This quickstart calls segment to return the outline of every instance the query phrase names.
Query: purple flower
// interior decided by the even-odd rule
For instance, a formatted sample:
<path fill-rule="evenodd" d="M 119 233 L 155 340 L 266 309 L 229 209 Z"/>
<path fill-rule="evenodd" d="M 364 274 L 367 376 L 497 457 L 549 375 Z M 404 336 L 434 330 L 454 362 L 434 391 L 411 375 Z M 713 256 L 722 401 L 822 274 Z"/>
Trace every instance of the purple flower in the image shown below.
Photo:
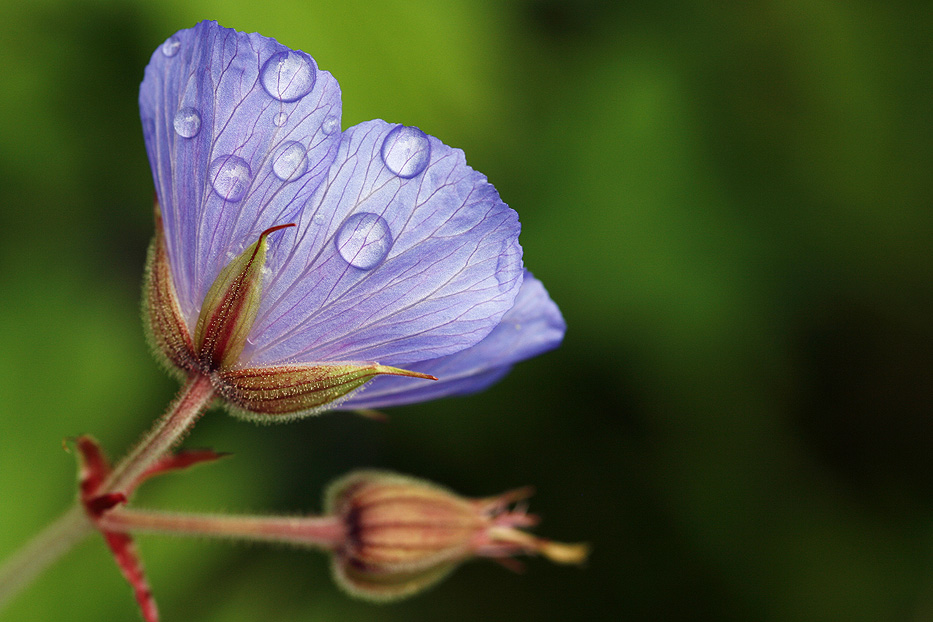
<path fill-rule="evenodd" d="M 505 374 L 513 363 L 557 346 L 563 337 L 564 322 L 540 283 L 523 270 L 517 214 L 504 204 L 484 176 L 467 166 L 462 152 L 415 128 L 374 120 L 340 131 L 340 91 L 335 79 L 304 52 L 290 50 L 269 38 L 222 28 L 215 22 L 204 22 L 171 36 L 153 55 L 139 94 L 144 134 L 157 192 L 157 233 L 151 253 L 146 305 L 154 348 L 170 363 L 186 372 L 210 375 L 216 389 L 235 409 L 248 414 L 291 416 L 341 404 L 345 408 L 385 406 L 480 390 Z M 369 391 L 357 389 L 378 374 Z"/>

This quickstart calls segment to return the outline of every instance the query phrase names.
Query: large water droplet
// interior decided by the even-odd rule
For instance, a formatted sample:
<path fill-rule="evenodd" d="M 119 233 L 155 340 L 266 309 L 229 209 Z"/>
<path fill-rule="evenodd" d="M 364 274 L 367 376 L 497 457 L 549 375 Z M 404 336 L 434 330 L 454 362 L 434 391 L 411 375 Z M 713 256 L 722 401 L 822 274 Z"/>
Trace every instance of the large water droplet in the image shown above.
<path fill-rule="evenodd" d="M 285 125 L 288 119 L 288 115 L 284 112 L 278 112 L 273 118 L 273 124 L 278 127 L 281 127 Z"/>
<path fill-rule="evenodd" d="M 307 153 L 305 148 L 301 143 L 293 141 L 289 141 L 282 144 L 276 152 L 273 158 L 273 172 L 282 181 L 292 181 L 304 175 L 308 168 Z"/>
<path fill-rule="evenodd" d="M 386 257 L 393 243 L 392 235 L 387 222 L 379 215 L 368 212 L 360 212 L 349 217 L 339 230 L 335 238 L 336 247 L 343 259 L 356 268 L 367 270 L 376 266 Z"/>
<path fill-rule="evenodd" d="M 261 71 L 261 83 L 268 94 L 274 98 L 283 102 L 293 102 L 299 100 L 311 91 L 315 82 L 316 70 L 310 57 L 301 53 L 289 50 L 277 53 L 267 60 Z"/>
<path fill-rule="evenodd" d="M 324 134 L 330 135 L 340 130 L 340 120 L 339 116 L 335 115 L 330 115 L 325 118 L 322 124 L 322 129 Z"/>
<path fill-rule="evenodd" d="M 244 159 L 234 155 L 226 155 L 216 158 L 210 165 L 210 177 L 212 185 L 217 194 L 228 201 L 235 202 L 241 200 L 247 191 L 252 175 L 249 165 Z"/>
<path fill-rule="evenodd" d="M 191 138 L 197 135 L 200 129 L 201 123 L 201 117 L 199 112 L 194 108 L 186 107 L 179 109 L 174 118 L 173 123 L 175 131 L 181 136 L 185 138 Z"/>
<path fill-rule="evenodd" d="M 381 153 L 383 160 L 390 171 L 402 178 L 411 178 L 421 173 L 428 165 L 430 158 L 430 143 L 428 137 L 418 128 L 399 125 L 386 136 L 381 149 Z"/>
<path fill-rule="evenodd" d="M 173 36 L 168 39 L 162 44 L 161 49 L 162 53 L 167 57 L 171 57 L 175 56 L 178 52 L 181 46 L 181 42 L 177 37 Z"/>

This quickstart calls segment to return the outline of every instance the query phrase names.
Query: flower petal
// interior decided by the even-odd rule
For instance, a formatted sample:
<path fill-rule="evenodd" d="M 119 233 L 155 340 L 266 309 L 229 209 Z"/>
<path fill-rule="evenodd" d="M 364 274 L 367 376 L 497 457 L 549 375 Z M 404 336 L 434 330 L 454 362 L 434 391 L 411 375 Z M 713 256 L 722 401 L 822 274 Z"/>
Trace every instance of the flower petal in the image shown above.
<path fill-rule="evenodd" d="M 243 365 L 256 366 L 295 362 L 375 361 L 394 366 L 443 356 L 471 346 L 487 335 L 512 305 L 523 278 L 517 214 L 505 205 L 483 175 L 467 167 L 463 153 L 416 129 L 375 120 L 347 129 L 327 179 L 303 208 L 297 227 L 282 233 L 279 247 L 270 251 L 262 304 L 241 361 Z"/>
<path fill-rule="evenodd" d="M 563 339 L 566 325 L 557 306 L 550 298 L 541 282 L 525 271 L 524 280 L 514 305 L 503 317 L 499 325 L 484 339 L 470 348 L 445 357 L 409 365 L 415 370 L 437 376 L 437 382 L 387 376 L 375 378 L 338 408 L 344 410 L 384 407 L 417 402 L 449 396 L 468 394 L 484 389 L 500 379 L 510 370 L 513 364 L 557 347 Z"/>
<path fill-rule="evenodd" d="M 220 27 L 216 22 L 202 22 L 193 28 L 176 33 L 154 52 L 139 93 L 145 141 L 161 207 L 169 259 L 182 312 L 193 331 L 202 300 L 221 269 L 269 227 L 290 222 L 324 178 L 340 141 L 340 92 L 336 81 L 327 71 L 320 71 L 311 57 L 258 34 L 247 34 Z"/>

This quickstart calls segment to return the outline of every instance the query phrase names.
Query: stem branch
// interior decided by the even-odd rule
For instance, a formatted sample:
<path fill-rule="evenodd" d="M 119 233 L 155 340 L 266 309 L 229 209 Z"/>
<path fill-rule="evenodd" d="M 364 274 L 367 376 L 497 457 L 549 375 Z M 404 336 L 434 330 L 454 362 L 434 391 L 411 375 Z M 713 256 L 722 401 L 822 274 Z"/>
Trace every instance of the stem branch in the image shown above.
<path fill-rule="evenodd" d="M 103 516 L 100 520 L 101 527 L 111 531 L 155 533 L 189 536 L 204 536 L 284 543 L 303 546 L 311 546 L 331 550 L 339 547 L 345 536 L 345 529 L 339 518 L 310 516 L 291 517 L 244 515 L 239 516 L 223 515 L 168 513 L 125 508 L 116 508 Z"/>
<path fill-rule="evenodd" d="M 123 492 L 129 494 L 140 476 L 188 432 L 214 397 L 214 391 L 209 378 L 201 373 L 191 376 L 179 395 L 166 412 L 126 457 L 118 463 L 107 480 L 100 488 L 99 493 Z M 14 597 L 43 571 L 83 539 L 95 531 L 96 527 L 87 516 L 81 504 L 77 503 L 32 540 L 0 565 L 0 611 Z"/>
<path fill-rule="evenodd" d="M 36 536 L 0 566 L 0 609 L 49 566 L 79 542 L 92 533 L 95 528 L 86 516 L 82 507 L 75 505 Z"/>

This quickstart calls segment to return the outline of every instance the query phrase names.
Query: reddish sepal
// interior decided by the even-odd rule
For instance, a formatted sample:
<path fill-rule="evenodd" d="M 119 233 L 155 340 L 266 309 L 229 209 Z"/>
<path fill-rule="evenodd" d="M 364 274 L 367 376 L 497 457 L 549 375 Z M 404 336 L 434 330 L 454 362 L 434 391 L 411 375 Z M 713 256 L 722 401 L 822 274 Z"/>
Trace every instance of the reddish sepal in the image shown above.
<path fill-rule="evenodd" d="M 84 435 L 75 439 L 75 444 L 80 456 L 79 475 L 79 482 L 82 496 L 82 500 L 86 502 L 88 497 L 92 496 L 110 473 L 110 465 L 100 446 L 95 439 L 86 435 Z"/>
<path fill-rule="evenodd" d="M 214 461 L 225 457 L 232 454 L 222 452 L 218 452 L 208 449 L 201 450 L 191 450 L 181 451 L 175 454 L 167 455 L 157 461 L 142 474 L 136 481 L 133 487 L 134 489 L 151 477 L 168 472 L 182 470 L 197 464 Z"/>
<path fill-rule="evenodd" d="M 98 443 L 91 436 L 80 436 L 75 442 L 80 457 L 79 480 L 82 503 L 90 519 L 96 525 L 99 518 L 115 506 L 126 502 L 127 498 L 123 492 L 106 492 L 98 495 L 100 488 L 110 474 L 110 465 Z M 128 534 L 110 531 L 98 527 L 112 553 L 121 572 L 132 587 L 144 619 L 148 622 L 158 622 L 158 611 L 132 539 Z"/>
<path fill-rule="evenodd" d="M 85 509 L 94 519 L 98 518 L 108 510 L 118 505 L 127 501 L 126 496 L 122 493 L 108 493 L 84 500 Z"/>
<path fill-rule="evenodd" d="M 158 622 L 159 618 L 156 604 L 149 586 L 139 557 L 132 539 L 128 534 L 116 532 L 102 531 L 104 537 L 114 556 L 115 560 L 123 575 L 133 588 L 135 598 L 140 608 L 143 617 L 146 622 Z"/>

